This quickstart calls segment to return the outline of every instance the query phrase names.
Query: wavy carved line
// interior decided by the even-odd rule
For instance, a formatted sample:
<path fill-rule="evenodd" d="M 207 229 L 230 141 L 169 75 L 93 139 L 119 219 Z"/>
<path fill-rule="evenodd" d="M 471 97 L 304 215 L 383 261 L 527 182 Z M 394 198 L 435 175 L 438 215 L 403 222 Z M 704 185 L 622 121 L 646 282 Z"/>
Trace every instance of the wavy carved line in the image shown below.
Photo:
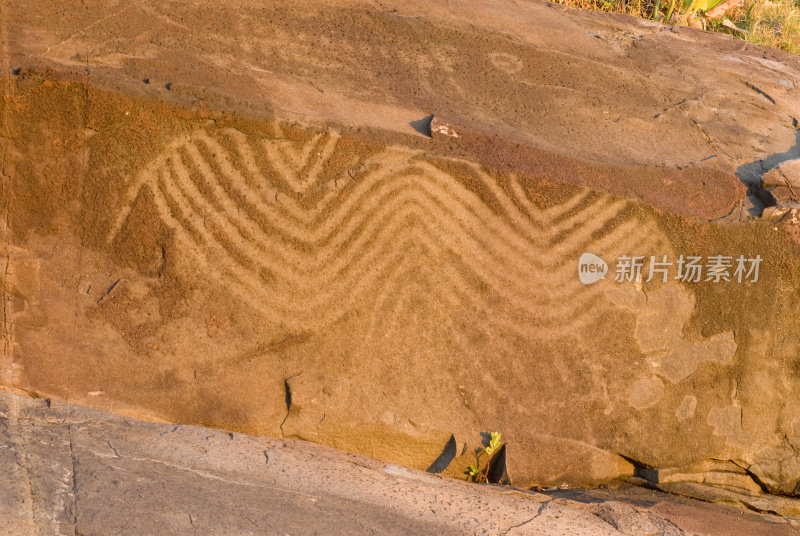
<path fill-rule="evenodd" d="M 213 215 L 213 211 L 206 206 L 207 207 L 202 207 L 205 209 L 203 213 L 209 213 L 210 211 Z M 314 281 L 315 284 L 325 283 L 326 282 Z M 273 268 L 280 269 L 280 265 L 276 266 L 278 267 L 271 267 Z M 341 274 L 336 273 L 336 277 L 339 277 Z M 571 275 L 573 272 L 571 269 L 569 271 Z M 230 240 L 226 240 L 225 242 L 230 242 Z M 528 276 L 526 273 L 526 277 Z"/>
<path fill-rule="evenodd" d="M 295 232 L 293 238 L 301 240 L 308 236 L 310 230 L 303 228 L 296 229 L 284 228 L 280 230 L 287 233 Z M 194 159 L 197 163 L 203 160 L 203 158 L 192 144 L 178 144 L 184 146 L 188 151 L 193 153 Z M 274 224 L 282 215 L 280 209 L 269 214 L 270 223 Z M 327 226 L 328 226 L 334 229 L 342 222 L 334 218 L 330 218 Z M 349 210 L 350 207 L 344 206 L 341 210 L 342 213 L 356 214 L 365 212 L 364 210 L 358 211 Z M 137 192 L 133 189 L 126 197 L 127 204 L 131 204 Z M 555 228 L 547 230 L 547 234 L 552 234 L 557 236 L 563 230 L 557 227 L 553 227 Z M 250 198 L 246 200 L 251 203 L 256 203 L 262 206 L 256 208 L 256 210 L 265 208 L 264 204 L 258 203 L 258 199 L 253 199 L 253 196 L 246 196 Z M 537 234 L 526 233 L 528 239 L 535 241 L 537 241 Z M 212 170 L 205 164 L 204 174 L 213 176 Z M 376 176 L 374 181 L 370 182 L 377 182 L 385 180 L 386 177 L 382 176 Z M 457 199 L 464 196 L 458 195 L 464 192 L 452 192 L 452 195 Z M 494 232 L 500 236 L 504 236 L 502 230 L 494 229 Z M 353 202 L 353 204 L 358 203 L 364 204 L 362 199 L 356 198 Z M 481 215 L 478 217 L 491 218 L 491 213 L 487 212 L 485 215 Z M 218 150 L 221 155 L 224 153 L 224 148 L 218 147 L 214 150 Z M 112 232 L 118 230 L 120 226 L 119 223 L 112 228 Z M 446 182 L 452 182 L 448 176 L 444 176 L 443 180 Z M 583 215 L 584 219 L 588 219 L 595 215 L 593 214 L 586 215 Z M 221 192 L 225 195 L 223 191 L 218 188 L 215 195 L 219 196 Z M 546 238 L 542 239 L 541 243 L 546 243 L 550 240 Z M 320 251 L 316 247 L 315 255 L 319 256 Z M 138 181 L 136 186 L 140 187 L 142 183 L 142 180 Z M 539 229 L 534 231 L 540 235 L 543 232 Z M 212 179 L 210 183 L 214 184 L 219 182 Z M 548 216 L 553 217 L 555 213 L 551 212 Z M 246 187 L 246 181 L 242 180 L 242 182 Z M 270 208 L 269 204 L 266 204 L 266 209 Z M 232 175 L 235 173 L 228 170 Z M 239 208 L 237 206 L 237 212 L 239 212 Z M 423 172 L 422 177 L 426 176 Z M 204 138 L 208 138 L 208 136 L 204 136 Z M 410 172 L 414 170 L 406 170 Z M 487 184 L 491 184 L 490 180 Z M 398 185 L 398 187 L 402 187 L 402 185 Z M 380 203 L 379 199 L 376 203 Z M 486 208 L 484 204 L 482 208 Z M 481 206 L 479 201 L 478 206 Z M 473 202 L 473 209 L 475 205 Z"/>
<path fill-rule="evenodd" d="M 234 269 L 231 274 L 229 266 L 229 271 L 223 271 L 221 275 L 232 275 L 237 283 L 245 283 L 241 286 L 242 296 L 252 303 L 252 297 L 256 298 L 255 304 L 263 309 L 264 303 L 269 303 L 271 308 L 276 308 L 278 296 L 263 293 L 263 289 L 258 285 L 248 285 L 246 281 L 247 277 L 240 272 Z M 537 307 L 530 308 L 531 304 L 521 302 L 514 304 L 533 319 L 547 320 L 545 316 L 541 314 L 544 309 Z M 302 307 L 298 307 L 298 303 L 292 297 L 288 297 L 284 307 L 277 307 L 284 314 L 295 315 L 302 314 Z M 389 258 L 393 248 L 388 244 L 386 252 L 379 252 L 378 259 L 388 259 L 384 264 L 392 265 L 396 263 L 395 257 L 404 258 L 402 253 Z M 360 294 L 357 285 L 354 289 L 342 284 L 342 288 L 345 293 L 344 298 L 351 297 L 356 297 Z M 321 306 L 326 310 L 330 310 L 329 306 L 333 299 L 322 299 Z M 437 250 L 443 246 L 440 242 L 428 246 L 428 250 Z M 201 264 L 208 270 L 210 266 L 206 259 L 201 259 Z M 311 310 L 307 316 L 313 317 L 318 315 L 318 310 Z M 409 239 L 408 243 L 413 246 L 419 244 L 419 240 Z M 511 298 L 512 302 L 516 301 L 517 296 L 503 296 L 507 299 Z M 226 253 L 217 247 L 217 255 Z M 343 297 L 336 297 L 335 303 L 340 303 Z M 557 322 L 563 322 L 563 316 L 558 315 Z M 562 299 L 567 299 L 568 304 L 571 300 L 566 296 L 561 296 Z M 194 234 L 192 229 L 187 229 L 189 235 Z M 405 243 L 401 243 L 401 252 L 404 248 Z M 315 296 L 322 298 L 318 292 Z M 185 219 L 183 227 L 187 227 Z M 216 270 L 210 269 L 212 273 Z M 199 224 L 195 222 L 195 227 Z"/>
<path fill-rule="evenodd" d="M 319 264 L 326 264 L 330 263 L 332 252 L 321 251 L 317 249 L 312 254 L 318 259 Z M 302 257 L 287 258 L 286 253 L 292 254 L 291 250 L 285 249 L 281 252 L 284 256 L 283 261 L 295 264 L 304 262 Z M 219 202 L 219 198 L 225 196 L 224 191 L 211 179 L 210 183 L 215 186 L 216 201 Z M 616 216 L 616 209 L 622 206 L 621 204 L 608 210 L 602 215 L 607 219 Z M 506 229 L 495 229 L 492 236 L 503 236 L 503 234 L 511 234 L 512 230 Z M 606 223 L 595 214 L 591 214 L 586 217 L 595 221 L 594 225 L 601 225 Z M 233 218 L 229 218 L 232 223 L 237 226 L 240 234 L 244 234 L 242 225 L 237 225 L 237 221 Z M 473 226 L 473 230 L 477 229 L 482 230 L 484 226 L 482 222 L 478 222 Z M 226 204 L 229 210 L 233 210 L 233 203 L 228 199 Z M 564 253 L 561 251 L 557 251 L 549 257 L 558 257 Z M 203 173 L 208 177 L 211 169 L 206 166 Z M 338 253 L 340 244 L 334 244 L 332 250 Z M 263 243 L 269 239 L 265 236 L 261 236 L 259 242 Z M 360 212 L 368 214 L 372 214 L 371 210 L 361 210 Z M 595 229 L 583 227 L 589 234 Z M 446 207 L 455 203 L 446 203 L 444 207 L 440 207 L 440 209 L 446 209 Z M 276 243 L 278 249 L 282 247 L 281 241 Z M 314 271 L 319 268 L 313 265 L 310 270 Z M 382 199 L 377 202 L 379 206 L 384 200 Z M 431 198 L 435 200 L 435 194 L 431 194 Z M 340 235 L 347 234 L 343 231 Z M 256 233 L 251 229 L 250 233 Z M 399 185 L 400 189 L 404 185 Z M 471 221 L 468 217 L 466 221 Z M 516 254 L 520 254 L 519 250 Z"/>
<path fill-rule="evenodd" d="M 323 202 L 312 208 L 302 207 L 291 197 L 282 200 L 279 208 L 280 212 L 268 214 L 272 218 L 285 217 L 287 213 L 295 220 L 304 224 L 300 231 L 304 237 L 323 223 L 332 229 L 340 224 L 339 220 L 327 216 L 325 222 L 320 221 L 320 215 L 331 210 L 332 204 L 342 192 L 331 188 L 325 197 Z M 230 185 L 236 189 L 236 182 L 240 182 L 246 185 L 248 182 L 232 163 L 231 154 L 207 133 L 195 133 L 196 140 L 210 146 L 213 152 L 221 156 L 217 161 L 228 176 L 239 177 L 239 181 L 230 181 Z M 561 229 L 552 227 L 552 220 L 560 215 L 563 210 L 572 210 L 571 202 L 564 206 L 558 205 L 549 209 L 539 210 L 532 207 L 534 219 L 550 234 L 557 234 Z M 406 149 L 390 149 L 375 158 L 382 159 L 393 158 L 396 162 L 391 166 L 381 166 L 381 170 L 391 171 L 402 165 L 409 169 L 413 168 L 407 161 L 417 154 Z M 499 201 L 505 201 L 504 195 L 496 186 L 496 182 L 476 166 L 471 166 L 476 175 L 482 179 L 486 187 L 492 190 Z M 424 174 L 441 174 L 445 183 L 453 183 L 452 178 L 428 163 L 423 163 L 428 167 L 420 172 Z M 251 163 L 255 159 L 251 154 L 243 158 L 250 163 L 250 176 L 261 176 L 261 182 L 266 181 L 262 172 Z M 366 180 L 359 181 L 360 189 L 368 188 L 375 182 L 383 180 L 383 176 L 368 176 Z M 238 143 L 246 146 L 244 135 L 236 131 L 230 136 L 238 138 Z M 350 204 L 361 204 L 362 200 L 358 198 L 350 200 Z M 272 204 L 269 199 L 261 197 L 262 201 L 268 205 L 266 209 Z M 578 199 L 591 195 L 588 189 Z M 311 214 L 315 215 L 313 219 L 308 217 Z M 283 231 L 289 233 L 292 229 L 288 229 Z M 540 211 L 542 216 L 536 217 Z M 359 191 L 354 195 L 358 197 Z M 509 207 L 507 202 L 504 207 Z"/>
<path fill-rule="evenodd" d="M 301 150 L 294 150 L 291 141 L 279 141 L 267 139 L 262 140 L 261 146 L 268 156 L 272 165 L 294 192 L 302 194 L 317 181 L 318 174 L 324 163 L 331 155 L 335 149 L 338 138 L 336 134 L 315 134 L 310 141 L 303 143 Z M 320 153 L 315 157 L 314 152 Z"/>
<path fill-rule="evenodd" d="M 267 308 L 301 317 L 316 317 L 319 308 L 335 303 L 341 306 L 340 295 L 356 296 L 377 279 L 368 277 L 370 268 L 397 248 L 397 237 L 410 219 L 416 220 L 405 244 L 423 246 L 432 258 L 435 251 L 453 250 L 460 266 L 471 267 L 474 276 L 513 307 L 537 322 L 563 321 L 566 312 L 572 324 L 583 317 L 568 310 L 545 316 L 537 305 L 580 296 L 583 305 L 592 289 L 575 284 L 574 260 L 562 255 L 584 248 L 588 243 L 598 248 L 603 242 L 640 244 L 650 238 L 639 222 L 628 220 L 598 241 L 592 238 L 626 206 L 626 202 L 607 198 L 592 202 L 590 193 L 583 191 L 564 204 L 544 211 L 529 203 L 516 180 L 511 185 L 517 200 L 502 194 L 491 179 L 485 181 L 510 218 L 541 222 L 575 210 L 567 220 L 574 224 L 546 248 L 534 240 L 543 229 L 521 223 L 518 228 L 500 219 L 474 194 L 431 165 L 426 175 L 417 173 L 419 166 L 384 170 L 371 174 L 361 193 L 350 203 L 364 218 L 356 221 L 341 206 L 338 215 L 351 226 L 334 237 L 340 241 L 326 247 L 328 256 L 313 264 L 320 250 L 298 255 L 298 249 L 285 247 L 285 237 L 264 234 L 255 221 L 241 216 L 239 208 L 221 185 L 219 178 L 195 144 L 180 140 L 169 151 L 148 165 L 125 197 L 126 204 L 111 232 L 120 228 L 142 186 L 152 189 L 159 214 L 176 231 L 180 241 L 207 273 L 229 277 L 228 283 L 257 308 Z M 266 278 L 292 282 L 311 291 L 315 299 L 302 302 L 263 286 Z M 529 281 L 539 279 L 546 270 L 550 292 L 532 288 Z M 476 293 L 464 280 L 457 282 L 462 298 Z M 246 180 L 242 176 L 239 188 L 257 202 Z M 329 139 L 325 151 L 329 157 L 336 143 Z M 549 266 L 538 262 L 545 255 L 555 263 Z M 394 170 L 394 190 L 385 191 Z M 304 271 L 293 270 L 297 263 L 311 265 Z M 574 225 L 578 215 L 591 224 Z M 381 299 L 388 292 L 384 286 L 376 294 Z M 390 203 L 385 202 L 389 193 L 396 196 Z M 363 202 L 371 192 L 371 203 Z M 314 169 L 321 169 L 323 158 Z"/>
<path fill-rule="evenodd" d="M 505 281 L 495 283 L 515 287 L 525 283 L 532 277 L 539 275 L 531 263 L 527 264 L 523 263 L 518 274 L 508 271 L 509 264 L 505 264 L 506 259 L 493 259 L 496 268 L 505 268 L 502 272 Z M 297 278 L 293 283 L 300 284 L 309 282 L 321 288 L 328 288 L 337 281 L 341 282 L 347 265 L 342 267 L 330 265 L 328 273 L 324 270 L 309 276 Z M 251 249 L 247 261 L 239 264 L 257 264 L 279 274 L 284 280 L 290 279 L 282 268 L 285 264 L 279 261 L 266 264 L 267 260 L 259 261 L 259 255 L 264 251 Z M 470 248 L 466 245 L 458 243 L 464 238 L 460 232 L 456 229 L 443 239 L 442 245 L 458 251 L 462 258 Z M 214 212 L 212 207 L 204 203 L 198 191 L 194 190 L 195 197 L 200 198 L 193 201 L 194 206 L 204 214 L 210 214 L 209 218 L 218 220 L 219 216 Z M 485 254 L 484 248 L 472 248 L 473 252 L 465 262 L 471 265 L 482 265 Z M 395 229 L 399 224 L 386 226 L 386 233 L 379 233 L 369 238 L 384 235 L 387 242 L 393 240 L 397 235 Z M 412 202 L 406 205 L 413 209 L 420 209 L 430 219 L 440 214 L 428 210 Z M 441 236 L 444 226 L 442 221 L 433 219 L 433 223 L 427 226 L 437 230 Z M 370 244 L 365 244 L 361 247 L 355 249 L 362 255 L 375 248 Z M 568 281 L 574 284 L 574 271 L 571 267 L 568 271 Z M 359 257 L 343 257 L 344 261 L 350 264 Z M 233 239 L 226 237 L 223 243 L 231 243 Z M 248 242 L 242 242 L 239 247 L 248 246 Z M 360 277 L 360 269 L 355 275 Z M 510 276 L 516 276 L 514 281 Z M 327 275 L 326 279 L 321 278 Z"/>

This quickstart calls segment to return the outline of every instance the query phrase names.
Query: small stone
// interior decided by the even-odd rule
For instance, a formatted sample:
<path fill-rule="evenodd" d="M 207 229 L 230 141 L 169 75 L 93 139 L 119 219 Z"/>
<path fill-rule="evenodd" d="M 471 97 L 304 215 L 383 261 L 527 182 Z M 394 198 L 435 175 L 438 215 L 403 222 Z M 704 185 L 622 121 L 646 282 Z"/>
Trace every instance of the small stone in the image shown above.
<path fill-rule="evenodd" d="M 777 221 L 781 219 L 792 208 L 787 206 L 776 205 L 774 206 L 766 207 L 763 212 L 762 217 L 763 219 L 773 221 Z"/>
<path fill-rule="evenodd" d="M 431 122 L 431 130 L 432 136 L 438 134 L 446 136 L 456 138 L 460 136 L 453 127 L 439 120 L 438 118 L 434 117 Z"/>
<path fill-rule="evenodd" d="M 790 186 L 794 188 L 800 188 L 800 158 L 783 162 L 777 167 L 772 169 L 762 176 L 761 182 L 763 187 L 776 186 Z"/>

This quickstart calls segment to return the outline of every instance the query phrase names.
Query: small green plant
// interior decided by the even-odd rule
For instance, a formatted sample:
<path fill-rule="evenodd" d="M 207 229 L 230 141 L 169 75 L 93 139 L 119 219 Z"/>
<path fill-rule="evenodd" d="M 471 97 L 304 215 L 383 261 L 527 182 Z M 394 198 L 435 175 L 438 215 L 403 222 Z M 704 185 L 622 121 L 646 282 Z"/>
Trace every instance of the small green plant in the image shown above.
<path fill-rule="evenodd" d="M 467 479 L 476 482 L 488 482 L 488 477 L 492 455 L 501 447 L 501 434 L 498 432 L 491 432 L 489 443 L 484 448 L 476 450 L 476 463 L 468 467 L 467 473 Z M 486 455 L 486 462 L 485 467 L 481 470 L 481 458 Z"/>

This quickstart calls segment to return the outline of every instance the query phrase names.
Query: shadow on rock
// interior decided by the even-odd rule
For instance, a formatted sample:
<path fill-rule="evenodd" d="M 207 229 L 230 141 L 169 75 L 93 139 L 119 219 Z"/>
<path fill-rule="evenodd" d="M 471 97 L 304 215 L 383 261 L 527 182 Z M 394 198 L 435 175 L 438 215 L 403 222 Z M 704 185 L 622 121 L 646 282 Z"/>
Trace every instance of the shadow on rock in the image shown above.
<path fill-rule="evenodd" d="M 747 196 L 753 206 L 747 211 L 753 216 L 761 217 L 765 208 L 776 205 L 777 201 L 770 191 L 762 187 L 762 177 L 770 171 L 778 167 L 785 162 L 800 158 L 800 130 L 796 130 L 795 135 L 795 144 L 785 152 L 772 154 L 766 158 L 742 165 L 737 168 L 736 175 L 748 189 Z"/>

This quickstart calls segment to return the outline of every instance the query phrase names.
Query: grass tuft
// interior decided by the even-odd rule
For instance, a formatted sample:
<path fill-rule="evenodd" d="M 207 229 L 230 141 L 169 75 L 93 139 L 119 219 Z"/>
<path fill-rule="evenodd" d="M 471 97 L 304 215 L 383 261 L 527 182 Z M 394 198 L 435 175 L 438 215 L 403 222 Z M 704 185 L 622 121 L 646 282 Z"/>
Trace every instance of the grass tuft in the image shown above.
<path fill-rule="evenodd" d="M 736 12 L 731 13 L 731 19 L 736 25 L 746 29 L 748 33 L 743 36 L 749 42 L 763 44 L 777 48 L 796 54 L 800 54 L 800 3 L 792 1 L 765 2 L 764 0 L 746 0 L 746 4 Z"/>
<path fill-rule="evenodd" d="M 676 25 L 689 25 L 713 31 L 726 32 L 746 41 L 778 48 L 794 54 L 800 54 L 800 0 L 554 0 L 555 2 L 577 8 L 622 13 Z"/>

